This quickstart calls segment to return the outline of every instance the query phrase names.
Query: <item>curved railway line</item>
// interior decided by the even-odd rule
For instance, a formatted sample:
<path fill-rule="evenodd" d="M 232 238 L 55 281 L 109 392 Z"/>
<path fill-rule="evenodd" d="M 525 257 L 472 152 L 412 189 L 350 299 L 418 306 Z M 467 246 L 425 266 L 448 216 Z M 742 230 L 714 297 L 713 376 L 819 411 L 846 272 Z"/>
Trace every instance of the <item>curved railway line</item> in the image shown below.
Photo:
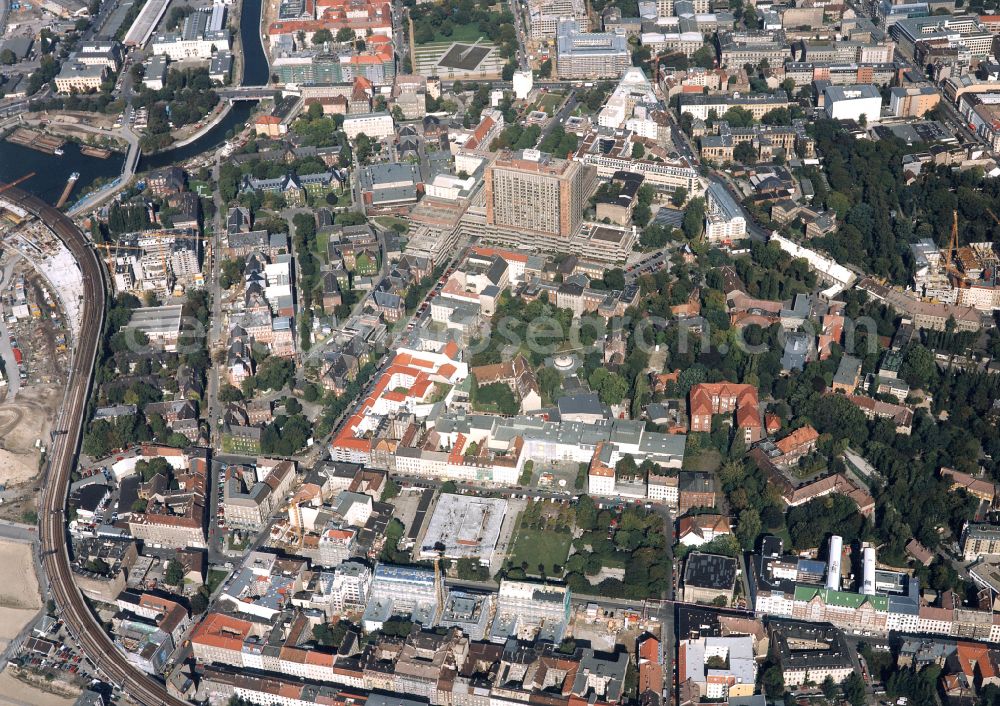
<path fill-rule="evenodd" d="M 104 271 L 95 252 L 80 229 L 64 214 L 38 198 L 17 188 L 5 190 L 2 198 L 30 212 L 48 225 L 70 250 L 81 269 L 85 289 L 80 331 L 72 359 L 63 406 L 55 421 L 47 474 L 44 480 L 39 507 L 40 548 L 43 566 L 61 617 L 76 637 L 85 653 L 109 682 L 118 686 L 133 700 L 148 706 L 185 706 L 187 702 L 168 694 L 164 686 L 133 666 L 115 646 L 96 619 L 75 583 L 70 563 L 66 526 L 66 505 L 71 474 L 81 441 L 85 413 L 104 324 L 106 297 Z"/>

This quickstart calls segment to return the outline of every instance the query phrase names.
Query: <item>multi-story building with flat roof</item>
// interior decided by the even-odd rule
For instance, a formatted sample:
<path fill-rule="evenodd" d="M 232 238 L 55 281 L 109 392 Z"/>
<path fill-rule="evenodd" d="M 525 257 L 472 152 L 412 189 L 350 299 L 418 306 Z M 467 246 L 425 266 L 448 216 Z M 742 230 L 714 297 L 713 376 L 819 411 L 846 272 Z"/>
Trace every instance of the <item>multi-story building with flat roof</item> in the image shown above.
<path fill-rule="evenodd" d="M 702 700 L 721 700 L 753 695 L 757 670 L 753 646 L 754 638 L 748 635 L 742 636 L 715 636 L 681 640 L 678 645 L 678 665 L 682 671 L 678 675 L 682 690 L 689 689 L 692 695 L 696 692 Z"/>
<path fill-rule="evenodd" d="M 99 89 L 106 78 L 109 70 L 107 66 L 102 64 L 89 64 L 78 61 L 74 53 L 63 65 L 55 78 L 56 88 L 59 93 L 86 92 Z"/>
<path fill-rule="evenodd" d="M 733 598 L 737 573 L 737 563 L 735 559 L 719 555 L 694 552 L 689 555 L 685 564 L 683 579 L 683 601 L 710 603 L 720 598 L 730 602 Z"/>
<path fill-rule="evenodd" d="M 564 19 L 570 19 L 575 21 L 579 30 L 585 32 L 590 29 L 590 22 L 584 0 L 532 0 L 528 5 L 529 23 L 529 34 L 532 40 L 541 40 L 554 38 L 558 32 L 559 22 Z"/>
<path fill-rule="evenodd" d="M 656 0 L 656 12 L 658 17 L 668 17 L 677 15 L 677 3 L 681 0 Z M 690 0 L 691 11 L 697 14 L 705 14 L 711 12 L 711 2 L 708 0 Z"/>
<path fill-rule="evenodd" d="M 366 564 L 357 560 L 343 562 L 332 572 L 321 572 L 318 581 L 318 594 L 313 596 L 313 603 L 322 605 L 329 616 L 342 614 L 346 611 L 356 611 L 361 609 L 367 604 L 372 582 L 372 572 Z"/>
<path fill-rule="evenodd" d="M 578 162 L 554 158 L 550 155 L 536 150 L 524 150 L 518 153 L 502 152 L 487 169 L 485 179 L 485 191 L 487 222 L 492 225 L 535 231 L 568 239 L 580 229 L 583 209 L 592 172 Z"/>
<path fill-rule="evenodd" d="M 186 17 L 179 32 L 170 32 L 155 34 L 152 40 L 152 54 L 165 54 L 175 61 L 186 59 L 210 59 L 216 51 L 231 50 L 231 39 L 229 30 L 225 28 L 225 5 L 215 4 L 210 8 L 195 11 Z"/>
<path fill-rule="evenodd" d="M 852 120 L 859 123 L 863 115 L 869 123 L 879 122 L 882 102 L 881 94 L 878 88 L 870 84 L 834 86 L 826 86 L 823 91 L 824 109 L 828 118 L 839 120 Z"/>
<path fill-rule="evenodd" d="M 787 58 L 791 58 L 791 48 L 785 37 L 783 32 L 759 31 L 746 31 L 744 32 L 721 32 L 718 37 L 720 64 L 725 67 L 741 67 L 748 63 L 755 66 L 766 60 L 770 66 L 781 66 Z"/>
<path fill-rule="evenodd" d="M 337 53 L 320 48 L 284 53 L 274 58 L 271 63 L 271 70 L 278 78 L 280 84 L 312 84 L 347 83 L 361 76 L 376 85 L 387 85 L 392 83 L 395 76 L 395 57 L 390 43 L 379 42 L 360 53 Z"/>
<path fill-rule="evenodd" d="M 890 89 L 890 113 L 896 117 L 921 117 L 930 110 L 937 106 L 941 98 L 941 94 L 933 85 L 910 87 L 894 87 Z"/>
<path fill-rule="evenodd" d="M 432 569 L 391 565 L 387 564 L 379 564 L 376 568 L 371 585 L 371 589 L 363 619 L 365 630 L 377 630 L 393 615 L 404 615 L 415 622 L 428 627 L 435 624 L 437 615 L 441 607 L 438 604 L 439 580 Z"/>
<path fill-rule="evenodd" d="M 730 108 L 741 108 L 750 112 L 755 120 L 759 120 L 767 113 L 778 108 L 786 108 L 791 104 L 786 93 L 780 90 L 773 93 L 693 94 L 682 94 L 679 99 L 678 108 L 681 114 L 688 113 L 695 119 L 708 120 L 712 111 L 720 119 Z"/>
<path fill-rule="evenodd" d="M 541 635 L 552 637 L 554 642 L 560 641 L 570 618 L 571 590 L 565 586 L 551 585 L 526 581 L 502 580 L 497 597 L 496 616 L 491 633 L 491 641 L 504 642 L 511 635 L 524 634 L 526 630 L 537 631 Z"/>
<path fill-rule="evenodd" d="M 581 32 L 575 20 L 560 20 L 558 27 L 555 74 L 562 79 L 619 78 L 631 64 L 631 57 L 627 37 L 624 33 L 595 33 Z"/>
<path fill-rule="evenodd" d="M 790 79 L 798 86 L 808 86 L 814 81 L 824 80 L 836 85 L 846 85 L 864 83 L 887 85 L 896 81 L 901 70 L 899 65 L 888 62 L 884 63 L 878 62 L 868 63 L 854 62 L 846 63 L 822 61 L 798 61 L 784 63 L 785 79 Z"/>
<path fill-rule="evenodd" d="M 292 461 L 283 460 L 270 467 L 259 466 L 255 469 L 246 469 L 242 472 L 230 470 L 230 475 L 224 486 L 222 505 L 227 523 L 231 527 L 255 530 L 261 529 L 273 510 L 284 498 L 295 478 L 295 467 Z"/>
<path fill-rule="evenodd" d="M 117 71 L 122 61 L 120 44 L 112 39 L 81 42 L 74 58 L 80 63 L 88 65 L 104 66 L 113 71 Z"/>
<path fill-rule="evenodd" d="M 722 183 L 712 182 L 707 190 L 706 199 L 705 233 L 708 240 L 731 242 L 745 236 L 747 231 L 745 216 L 741 208 Z"/>
<path fill-rule="evenodd" d="M 822 683 L 828 676 L 836 683 L 842 683 L 854 670 L 849 649 L 843 632 L 831 625 L 802 622 L 771 620 L 768 625 L 770 631 L 772 648 L 777 654 L 786 687 L 799 686 L 807 682 Z"/>
<path fill-rule="evenodd" d="M 754 125 L 743 128 L 731 127 L 726 120 L 714 122 L 713 130 L 719 134 L 709 134 L 702 136 L 700 143 L 700 152 L 703 159 L 709 159 L 717 163 L 722 163 L 733 160 L 734 150 L 739 143 L 748 142 L 754 148 L 759 162 L 770 162 L 780 148 L 786 156 L 798 153 L 807 158 L 815 156 L 814 140 L 807 134 L 804 121 L 798 120 L 791 126 Z"/>
<path fill-rule="evenodd" d="M 673 159 L 665 161 L 635 160 L 631 156 L 634 135 L 626 129 L 623 134 L 611 136 L 595 131 L 587 133 L 583 138 L 574 159 L 595 168 L 597 177 L 601 179 L 612 179 L 615 173 L 622 171 L 637 174 L 643 177 L 643 184 L 648 185 L 660 192 L 671 193 L 683 188 L 690 197 L 700 196 L 704 189 L 698 170 L 684 158 Z"/>
<path fill-rule="evenodd" d="M 319 563 L 324 566 L 335 567 L 346 561 L 350 557 L 356 541 L 356 531 L 349 527 L 343 527 L 335 525 L 329 525 L 319 537 Z"/>
<path fill-rule="evenodd" d="M 900 20 L 892 26 L 891 33 L 899 43 L 899 47 L 906 54 L 912 56 L 918 42 L 937 41 L 945 43 L 949 47 L 968 52 L 973 57 L 986 57 L 991 55 L 994 35 L 973 15 L 949 16 L 933 16 L 915 17 Z"/>
<path fill-rule="evenodd" d="M 968 525 L 963 533 L 962 540 L 963 555 L 966 560 L 975 560 L 987 555 L 1000 555 L 1000 526 L 976 523 Z"/>

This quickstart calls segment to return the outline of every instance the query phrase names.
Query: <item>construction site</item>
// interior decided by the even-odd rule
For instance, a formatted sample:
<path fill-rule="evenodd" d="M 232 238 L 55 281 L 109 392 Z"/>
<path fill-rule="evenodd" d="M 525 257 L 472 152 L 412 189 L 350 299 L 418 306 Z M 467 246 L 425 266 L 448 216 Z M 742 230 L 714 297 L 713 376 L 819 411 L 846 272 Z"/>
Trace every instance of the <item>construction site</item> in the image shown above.
<path fill-rule="evenodd" d="M 1000 308 L 1000 259 L 992 242 L 973 242 L 966 245 L 959 245 L 958 212 L 954 212 L 951 232 L 948 245 L 942 248 L 928 238 L 911 245 L 915 265 L 914 288 L 917 294 L 930 301 L 963 306 L 970 306 L 982 311 L 992 311 Z M 993 212 L 988 210 L 989 215 L 1000 225 L 1000 220 Z"/>
<path fill-rule="evenodd" d="M 473 559 L 486 566 L 490 566 L 507 510 L 507 501 L 501 498 L 472 497 L 445 493 L 441 493 L 422 540 L 418 559 L 431 559 L 437 557 L 452 559 Z"/>
<path fill-rule="evenodd" d="M 62 244 L 43 224 L 32 220 L 15 206 L 4 201 L 0 192 L 0 376 L 0 502 L 0 518 L 21 520 L 33 513 L 38 474 L 43 463 L 53 421 L 60 404 L 69 362 L 69 345 L 72 337 L 57 291 L 65 296 L 73 293 L 72 277 L 61 257 Z"/>

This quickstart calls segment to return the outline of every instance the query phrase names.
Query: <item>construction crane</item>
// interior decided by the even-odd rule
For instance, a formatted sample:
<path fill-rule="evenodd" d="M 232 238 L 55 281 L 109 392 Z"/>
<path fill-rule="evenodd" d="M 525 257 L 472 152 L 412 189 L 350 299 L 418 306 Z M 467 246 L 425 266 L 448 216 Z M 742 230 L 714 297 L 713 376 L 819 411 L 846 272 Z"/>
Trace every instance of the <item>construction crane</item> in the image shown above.
<path fill-rule="evenodd" d="M 171 245 L 179 239 L 199 241 L 207 239 L 202 236 L 192 233 L 188 233 L 178 237 L 177 234 L 155 231 L 140 234 L 139 238 L 152 238 L 159 242 L 160 246 L 161 267 L 163 273 L 165 290 L 168 296 L 170 292 L 167 264 L 168 256 L 168 252 L 171 248 Z M 163 241 L 169 241 L 167 244 Z"/>
<path fill-rule="evenodd" d="M 440 616 L 445 608 L 444 577 L 440 565 L 442 557 L 443 551 L 437 552 L 434 558 L 435 584 L 435 600 L 437 608 L 436 615 Z"/>
<path fill-rule="evenodd" d="M 119 241 L 110 242 L 104 242 L 99 243 L 95 242 L 91 244 L 96 248 L 101 250 L 105 253 L 103 258 L 108 269 L 109 275 L 109 279 L 113 284 L 115 281 L 116 269 L 120 247 Z"/>
<path fill-rule="evenodd" d="M 944 269 L 948 275 L 954 280 L 956 285 L 960 284 L 963 280 L 963 276 L 954 261 L 958 251 L 958 229 L 957 210 L 953 210 L 953 222 L 949 241 L 948 245 L 943 254 Z"/>
<path fill-rule="evenodd" d="M 165 288 L 169 295 L 168 278 L 168 253 L 172 243 L 178 238 L 175 234 L 150 231 L 140 234 L 139 238 L 151 238 L 160 244 L 160 257 L 162 273 Z M 119 252 L 123 249 L 127 250 L 133 246 L 124 246 L 118 241 L 113 242 L 93 243 L 94 247 L 104 251 L 104 258 L 108 267 L 110 275 L 113 281 L 115 274 L 115 268 Z M 205 237 L 192 233 L 180 235 L 179 239 L 200 241 L 207 240 Z"/>
<path fill-rule="evenodd" d="M 8 190 L 14 187 L 35 176 L 36 174 L 35 172 L 31 172 L 23 176 L 22 176 L 14 181 L 6 184 L 0 187 L 0 193 L 6 192 Z"/>

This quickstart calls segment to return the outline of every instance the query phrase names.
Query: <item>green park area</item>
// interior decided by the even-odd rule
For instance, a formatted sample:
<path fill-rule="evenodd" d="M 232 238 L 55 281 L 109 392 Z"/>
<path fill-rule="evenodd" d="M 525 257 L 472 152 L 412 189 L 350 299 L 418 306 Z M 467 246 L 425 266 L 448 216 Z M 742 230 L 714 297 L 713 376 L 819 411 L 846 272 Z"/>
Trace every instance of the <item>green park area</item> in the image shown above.
<path fill-rule="evenodd" d="M 483 34 L 480 30 L 477 24 L 458 25 L 454 25 L 450 28 L 450 33 L 446 34 L 449 30 L 448 24 L 444 24 L 436 29 L 432 42 L 463 42 L 470 43 L 474 42 L 478 39 L 483 38 Z"/>
<path fill-rule="evenodd" d="M 550 116 L 554 115 L 559 106 L 563 103 L 564 97 L 562 93 L 549 92 L 541 95 L 537 101 L 532 105 L 531 110 L 538 110 L 546 112 Z"/>
<path fill-rule="evenodd" d="M 558 532 L 536 529 L 525 525 L 522 517 L 522 523 L 518 530 L 508 557 L 514 567 L 520 567 L 528 574 L 540 574 L 539 567 L 543 567 L 546 576 L 560 575 L 567 559 L 572 538 L 569 532 Z"/>
<path fill-rule="evenodd" d="M 637 599 L 659 597 L 670 577 L 671 563 L 665 550 L 668 542 L 663 517 L 654 512 L 630 505 L 614 508 L 598 508 L 589 496 L 583 495 L 575 506 L 543 501 L 529 502 L 521 515 L 502 573 L 504 577 L 517 580 L 529 577 L 560 577 L 577 593 Z M 624 569 L 625 580 L 606 576 L 595 584 L 602 569 Z"/>
<path fill-rule="evenodd" d="M 512 28 L 513 17 L 509 11 L 498 12 L 499 7 L 485 2 L 475 3 L 467 2 L 458 6 L 447 4 L 424 4 L 418 5 L 410 10 L 414 44 L 421 45 L 448 42 L 459 42 L 472 43 L 479 39 L 488 38 L 496 38 L 501 35 L 501 25 L 507 24 L 511 27 L 504 32 L 502 39 L 513 38 L 508 36 Z"/>
<path fill-rule="evenodd" d="M 392 229 L 401 234 L 405 234 L 409 229 L 409 225 L 407 222 L 393 216 L 376 216 L 373 220 L 384 227 Z"/>

